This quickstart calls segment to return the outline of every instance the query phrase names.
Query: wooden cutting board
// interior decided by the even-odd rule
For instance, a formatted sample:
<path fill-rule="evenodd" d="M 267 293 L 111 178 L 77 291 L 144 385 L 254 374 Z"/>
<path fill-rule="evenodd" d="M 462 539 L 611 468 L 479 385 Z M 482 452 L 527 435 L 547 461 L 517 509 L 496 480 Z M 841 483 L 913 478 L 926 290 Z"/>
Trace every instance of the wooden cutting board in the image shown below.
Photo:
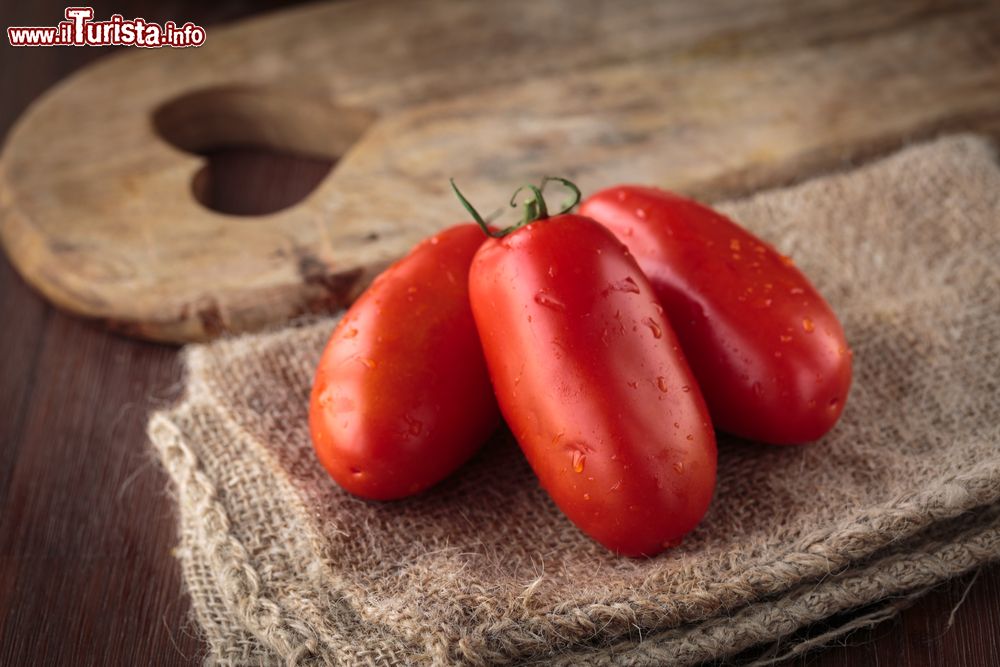
<path fill-rule="evenodd" d="M 305 313 L 334 310 L 351 301 L 378 272 L 422 237 L 465 217 L 447 186 L 450 175 L 487 211 L 505 200 L 515 186 L 551 173 L 571 177 L 587 192 L 622 181 L 656 184 L 710 199 L 800 179 L 941 130 L 968 129 L 996 133 L 1000 125 L 1000 6 L 996 3 L 923 3 L 871 0 L 659 2 L 584 0 L 465 2 L 458 0 L 365 1 L 295 8 L 208 32 L 207 45 L 193 50 L 122 50 L 62 82 L 30 107 L 9 135 L 0 160 L 0 235 L 12 262 L 27 280 L 58 305 L 129 334 L 164 341 L 187 341 L 254 329 Z M 300 203 L 271 215 L 229 216 L 204 207 L 195 196 L 206 148 L 253 145 L 337 159 L 334 170 Z"/>

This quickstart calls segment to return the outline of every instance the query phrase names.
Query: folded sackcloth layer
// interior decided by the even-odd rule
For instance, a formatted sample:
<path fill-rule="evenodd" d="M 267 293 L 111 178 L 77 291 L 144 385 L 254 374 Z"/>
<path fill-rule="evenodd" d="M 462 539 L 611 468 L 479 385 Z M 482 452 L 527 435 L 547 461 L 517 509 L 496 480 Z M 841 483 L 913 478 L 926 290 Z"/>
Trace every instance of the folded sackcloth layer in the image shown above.
<path fill-rule="evenodd" d="M 335 319 L 186 348 L 186 392 L 180 403 L 151 417 L 149 435 L 172 481 L 180 520 L 178 554 L 195 615 L 209 645 L 209 661 L 224 664 L 487 664 L 527 662 L 566 664 L 692 664 L 779 639 L 810 623 L 865 606 L 874 620 L 892 612 L 878 601 L 919 591 L 1000 556 L 1000 170 L 990 143 L 972 136 L 955 136 L 912 147 L 870 165 L 721 205 L 722 210 L 796 260 L 840 315 L 854 352 L 855 379 L 846 409 L 834 432 L 807 447 L 772 447 L 720 437 L 718 487 L 708 516 L 682 545 L 650 560 L 618 558 L 581 534 L 549 500 L 506 431 L 449 479 L 419 497 L 387 504 L 352 498 L 333 483 L 314 457 L 307 428 L 307 405 L 313 370 Z"/>

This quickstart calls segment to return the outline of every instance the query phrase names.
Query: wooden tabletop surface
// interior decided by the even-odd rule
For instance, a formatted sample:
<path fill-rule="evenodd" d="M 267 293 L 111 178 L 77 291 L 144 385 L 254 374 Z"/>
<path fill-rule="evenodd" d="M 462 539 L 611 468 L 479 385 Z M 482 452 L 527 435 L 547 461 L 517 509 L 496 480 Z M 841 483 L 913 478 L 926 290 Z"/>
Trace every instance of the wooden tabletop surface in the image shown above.
<path fill-rule="evenodd" d="M 177 349 L 117 337 L 53 308 L 27 287 L 5 259 L 0 259 L 0 642 L 0 665 L 197 665 L 204 654 L 171 550 L 175 542 L 175 522 L 167 483 L 146 442 L 145 427 L 148 411 L 177 397 L 182 376 Z M 856 632 L 838 643 L 790 662 L 797 665 L 1000 665 L 1000 564 L 943 585 L 882 626 Z M 326 165 L 244 151 L 217 156 L 217 164 L 228 171 L 215 190 L 220 205 L 260 211 L 295 194 L 326 172 Z M 77 48 L 13 49 L 4 39 L 0 59 L 0 137 L 34 98 L 78 67 L 111 53 L 113 49 Z M 176 18 L 209 25 L 286 6 L 290 3 L 226 0 L 214 3 L 121 0 L 93 3 L 99 19 L 115 13 L 160 22 Z M 31 3 L 0 0 L 0 24 L 9 25 L 51 25 L 60 19 L 65 4 L 48 0 Z M 250 193 L 239 184 L 251 180 L 269 184 Z"/>

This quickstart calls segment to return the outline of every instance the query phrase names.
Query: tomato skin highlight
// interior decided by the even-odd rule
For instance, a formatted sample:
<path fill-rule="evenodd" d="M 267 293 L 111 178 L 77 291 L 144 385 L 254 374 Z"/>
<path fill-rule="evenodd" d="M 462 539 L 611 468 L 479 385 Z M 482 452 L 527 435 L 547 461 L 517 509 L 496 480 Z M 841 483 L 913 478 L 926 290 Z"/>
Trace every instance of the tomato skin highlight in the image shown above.
<path fill-rule="evenodd" d="M 851 355 L 841 324 L 828 304 L 789 258 L 719 213 L 696 202 L 650 187 L 622 186 L 600 191 L 583 202 L 580 210 L 606 226 L 627 245 L 650 280 L 678 336 L 687 359 L 701 387 L 716 427 L 738 436 L 774 444 L 797 444 L 817 440 L 832 428 L 843 411 L 852 378 Z"/>
<path fill-rule="evenodd" d="M 528 224 L 504 237 L 487 241 L 477 253 L 470 271 L 470 300 L 500 409 L 540 481 L 557 505 L 582 531 L 611 550 L 629 556 L 651 556 L 672 545 L 697 525 L 709 505 L 715 487 L 716 445 L 706 406 L 650 284 L 623 245 L 607 230 L 590 219 L 574 215 L 561 215 Z"/>
<path fill-rule="evenodd" d="M 309 423 L 316 454 L 329 473 L 345 490 L 362 497 L 379 500 L 395 499 L 418 493 L 444 478 L 469 458 L 499 425 L 499 415 L 469 304 L 467 279 L 471 260 L 486 238 L 475 224 L 454 226 L 418 244 L 410 253 L 383 272 L 345 314 L 332 333 L 318 366 L 310 400 Z"/>

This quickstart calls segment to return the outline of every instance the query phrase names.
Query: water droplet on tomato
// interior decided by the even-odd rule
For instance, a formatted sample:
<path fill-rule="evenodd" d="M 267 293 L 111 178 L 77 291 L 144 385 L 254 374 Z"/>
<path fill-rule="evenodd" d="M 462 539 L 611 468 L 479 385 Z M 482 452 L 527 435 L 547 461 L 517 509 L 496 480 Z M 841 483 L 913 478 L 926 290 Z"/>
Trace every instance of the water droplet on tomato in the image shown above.
<path fill-rule="evenodd" d="M 679 461 L 674 463 L 673 464 L 672 468 L 676 471 L 675 472 L 679 474 L 683 472 L 684 468 L 684 466 L 683 462 Z"/>
<path fill-rule="evenodd" d="M 691 391 L 690 390 L 690 387 L 686 385 L 684 386 L 682 386 L 682 391 L 687 392 Z"/>
<path fill-rule="evenodd" d="M 357 336 L 358 332 L 358 328 L 350 327 L 345 332 L 343 336 L 346 339 L 351 339 Z"/>
<path fill-rule="evenodd" d="M 740 241 L 736 238 L 731 238 L 729 245 L 730 249 L 734 252 L 738 252 L 741 250 L 741 246 Z"/>
<path fill-rule="evenodd" d="M 804 293 L 804 289 L 798 287 L 794 287 L 789 290 L 790 294 L 795 295 L 800 295 Z"/>
<path fill-rule="evenodd" d="M 332 395 L 330 396 L 332 405 L 330 406 L 331 412 L 339 414 L 356 411 L 357 407 L 355 400 L 348 396 L 340 395 L 335 398 Z M 333 394 L 332 390 L 329 394 Z"/>
<path fill-rule="evenodd" d="M 621 202 L 625 200 L 627 196 L 627 194 L 625 190 L 618 190 L 616 194 L 616 196 L 617 200 Z"/>
<path fill-rule="evenodd" d="M 588 501 L 592 498 L 591 497 L 589 493 L 585 493 L 582 498 L 586 501 Z"/>
<path fill-rule="evenodd" d="M 763 287 L 765 291 L 769 291 L 773 289 L 773 283 L 764 283 Z"/>
<path fill-rule="evenodd" d="M 609 489 L 612 491 L 619 491 L 621 487 L 623 480 L 624 479 L 620 479 Z"/>
<path fill-rule="evenodd" d="M 361 469 L 357 467 L 351 466 L 349 469 L 351 474 L 355 476 L 360 476 L 364 473 Z"/>
<path fill-rule="evenodd" d="M 439 242 L 439 238 L 436 236 L 432 236 L 429 241 L 431 245 L 437 245 Z"/>
<path fill-rule="evenodd" d="M 578 473 L 582 473 L 585 467 L 586 455 L 582 452 L 578 450 L 572 450 L 572 464 L 574 472 Z"/>
<path fill-rule="evenodd" d="M 646 318 L 643 322 L 651 331 L 654 337 L 658 339 L 662 337 L 662 330 L 658 324 L 651 318 Z"/>
<path fill-rule="evenodd" d="M 376 368 L 377 364 L 375 360 L 368 358 L 358 357 L 358 361 L 368 368 L 372 369 Z"/>
<path fill-rule="evenodd" d="M 640 288 L 631 277 L 627 277 L 615 283 L 609 283 L 607 291 L 619 291 L 629 293 L 640 293 Z"/>
<path fill-rule="evenodd" d="M 783 334 L 779 336 L 781 342 L 786 343 L 790 342 L 792 340 L 792 336 Z"/>
<path fill-rule="evenodd" d="M 423 426 L 422 422 L 408 415 L 404 418 L 408 426 L 408 432 L 412 435 L 416 436 L 420 434 L 423 430 Z"/>
<path fill-rule="evenodd" d="M 407 291 L 410 294 L 414 294 L 418 291 L 417 287 L 413 286 L 410 286 Z"/>
<path fill-rule="evenodd" d="M 555 310 L 565 310 L 565 304 L 544 290 L 539 290 L 534 297 L 535 302 L 545 307 Z"/>
<path fill-rule="evenodd" d="M 548 268 L 548 274 L 551 278 L 556 276 L 556 270 L 554 265 L 550 265 Z"/>
<path fill-rule="evenodd" d="M 679 426 L 679 422 L 674 422 L 673 425 L 675 429 L 679 429 L 680 425 Z"/>
<path fill-rule="evenodd" d="M 830 410 L 834 410 L 838 407 L 840 402 L 839 397 L 833 397 L 829 402 L 828 407 Z"/>
<path fill-rule="evenodd" d="M 794 261 L 791 257 L 783 255 L 780 255 L 780 258 L 783 264 L 787 266 L 792 266 L 794 265 Z"/>
<path fill-rule="evenodd" d="M 687 434 L 686 439 L 686 440 L 691 441 L 695 440 L 694 439 L 693 434 Z"/>
<path fill-rule="evenodd" d="M 644 209 L 640 207 L 635 210 L 635 215 L 640 219 L 646 219 L 647 217 L 647 211 Z"/>
<path fill-rule="evenodd" d="M 657 386 L 660 391 L 665 393 L 669 390 L 669 385 L 666 379 L 662 376 L 657 376 Z"/>
<path fill-rule="evenodd" d="M 813 321 L 809 318 L 804 318 L 802 321 L 802 326 L 803 330 L 807 333 L 812 333 L 815 328 Z"/>
<path fill-rule="evenodd" d="M 741 254 L 739 253 L 732 253 L 731 257 L 732 257 L 733 260 L 737 261 L 741 260 Z"/>

